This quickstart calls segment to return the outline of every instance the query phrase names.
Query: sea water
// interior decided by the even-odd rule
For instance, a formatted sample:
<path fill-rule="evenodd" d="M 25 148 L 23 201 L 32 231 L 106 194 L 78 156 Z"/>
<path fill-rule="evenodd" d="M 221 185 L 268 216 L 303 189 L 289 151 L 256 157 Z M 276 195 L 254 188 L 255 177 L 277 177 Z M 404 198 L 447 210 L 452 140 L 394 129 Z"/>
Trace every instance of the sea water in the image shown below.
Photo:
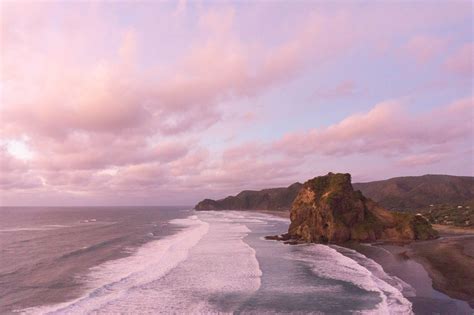
<path fill-rule="evenodd" d="M 265 240 L 264 236 L 286 232 L 290 220 L 254 212 L 222 211 L 198 212 L 182 207 L 171 208 L 153 207 L 120 208 L 94 208 L 2 209 L 0 231 L 2 253 L 0 263 L 0 312 L 19 312 L 33 314 L 135 313 L 140 314 L 173 313 L 200 314 L 204 313 L 271 314 L 275 313 L 406 314 L 412 312 L 412 305 L 406 297 L 410 295 L 412 288 L 400 279 L 387 275 L 377 263 L 361 254 L 346 248 L 313 244 L 293 246 L 274 241 Z"/>

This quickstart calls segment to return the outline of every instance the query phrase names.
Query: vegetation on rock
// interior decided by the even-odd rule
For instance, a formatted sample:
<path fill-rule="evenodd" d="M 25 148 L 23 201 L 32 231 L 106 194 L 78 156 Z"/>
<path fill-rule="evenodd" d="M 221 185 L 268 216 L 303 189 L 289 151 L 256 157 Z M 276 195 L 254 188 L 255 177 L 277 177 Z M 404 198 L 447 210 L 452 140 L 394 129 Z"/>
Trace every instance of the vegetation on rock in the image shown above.
<path fill-rule="evenodd" d="M 461 202 L 463 203 L 445 204 L 433 204 L 425 208 L 419 210 L 423 215 L 425 217 L 433 224 L 452 225 L 462 227 L 474 227 L 474 202 Z"/>
<path fill-rule="evenodd" d="M 316 177 L 306 182 L 303 186 L 292 205 L 291 212 L 291 223 L 288 233 L 291 237 L 309 242 L 333 242 L 337 243 L 349 241 L 373 241 L 381 239 L 398 241 L 435 238 L 437 234 L 426 219 L 419 215 L 391 212 L 379 206 L 371 200 L 363 196 L 362 192 L 353 190 L 350 174 L 336 174 L 330 173 L 325 176 Z"/>
<path fill-rule="evenodd" d="M 436 175 L 425 175 L 419 176 L 398 177 L 380 181 L 376 181 L 365 183 L 354 183 L 354 189 L 361 190 L 364 195 L 379 203 L 382 206 L 389 210 L 417 212 L 431 205 L 458 205 L 474 201 L 474 177 L 464 176 Z"/>
<path fill-rule="evenodd" d="M 296 183 L 284 188 L 265 189 L 260 191 L 255 191 L 247 190 L 242 192 L 235 196 L 231 196 L 218 200 L 206 199 L 198 203 L 195 207 L 196 210 L 289 210 L 293 201 L 301 188 L 302 184 Z"/>

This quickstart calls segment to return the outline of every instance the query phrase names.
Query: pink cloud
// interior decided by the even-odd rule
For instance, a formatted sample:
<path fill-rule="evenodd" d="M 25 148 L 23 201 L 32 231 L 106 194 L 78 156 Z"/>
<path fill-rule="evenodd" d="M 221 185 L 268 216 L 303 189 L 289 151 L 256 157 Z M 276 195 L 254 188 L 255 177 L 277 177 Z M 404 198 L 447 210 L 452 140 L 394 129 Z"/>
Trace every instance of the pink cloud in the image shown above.
<path fill-rule="evenodd" d="M 423 165 L 428 165 L 436 163 L 442 161 L 446 156 L 446 154 L 418 154 L 416 155 L 411 155 L 403 158 L 399 161 L 399 165 L 406 167 L 413 167 Z"/>
<path fill-rule="evenodd" d="M 459 48 L 459 49 L 448 58 L 444 64 L 444 67 L 449 71 L 453 73 L 458 75 L 472 77 L 474 70 L 474 62 L 473 58 L 474 54 L 474 43 L 467 43 Z"/>
<path fill-rule="evenodd" d="M 53 139 L 45 138 L 37 138 L 32 148 L 37 153 L 38 157 L 30 163 L 38 169 L 63 170 L 100 169 L 115 166 L 120 166 L 132 164 L 138 164 L 150 162 L 159 162 L 163 164 L 176 160 L 186 155 L 189 150 L 189 144 L 184 141 L 166 141 L 155 144 L 149 144 L 146 139 L 139 135 L 134 136 L 130 135 L 126 137 L 117 137 L 113 135 L 107 134 L 92 135 L 79 133 L 75 133 L 68 136 L 64 142 L 59 142 Z"/>
<path fill-rule="evenodd" d="M 327 89 L 319 89 L 315 92 L 313 96 L 317 98 L 329 99 L 340 98 L 346 97 L 354 95 L 357 91 L 357 87 L 354 81 L 349 80 L 346 80 L 342 81 L 334 87 Z"/>
<path fill-rule="evenodd" d="M 454 22 L 466 14 L 461 5 L 443 10 L 428 8 L 421 20 L 417 10 L 407 10 L 404 5 L 393 3 L 388 17 L 383 6 L 360 8 L 351 5 L 335 10 L 309 3 L 306 12 L 273 28 L 274 20 L 269 19 L 270 31 L 264 32 L 257 27 L 263 20 L 251 26 L 251 32 L 242 31 L 255 12 L 244 12 L 236 6 L 210 5 L 188 5 L 183 0 L 169 16 L 153 6 L 153 22 L 134 21 L 129 23 L 113 16 L 119 12 L 94 4 L 77 4 L 80 10 L 71 10 L 55 4 L 21 3 L 2 4 L 1 38 L 2 52 L 1 72 L 2 78 L 0 141 L 28 138 L 28 148 L 35 153 L 32 161 L 20 161 L 4 150 L 0 152 L 1 164 L 0 184 L 2 191 L 19 193 L 0 196 L 14 202 L 27 195 L 50 202 L 48 198 L 100 198 L 101 193 L 113 203 L 120 197 L 152 200 L 150 196 L 171 196 L 179 198 L 204 194 L 203 189 L 234 192 L 241 188 L 287 185 L 300 175 L 313 172 L 315 164 L 322 165 L 317 170 L 340 166 L 331 159 L 348 155 L 384 155 L 415 166 L 430 163 L 439 150 L 471 138 L 472 98 L 466 99 L 431 112 L 413 115 L 402 102 L 383 102 L 366 113 L 354 114 L 329 127 L 290 133 L 274 143 L 256 140 L 234 145 L 242 140 L 242 125 L 260 132 L 260 126 L 273 128 L 272 115 L 282 104 L 265 104 L 255 109 L 265 96 L 309 70 L 319 76 L 318 70 L 336 62 L 362 46 L 369 52 L 381 47 L 388 52 L 393 46 L 393 38 L 407 38 L 430 26 Z M 405 51 L 420 61 L 436 57 L 445 47 L 440 39 L 425 36 L 410 38 Z M 465 75 L 472 72 L 472 43 L 452 55 L 446 62 L 446 70 Z M 317 89 L 318 98 L 351 97 L 358 90 L 354 81 L 346 80 L 329 89 Z M 233 138 L 221 133 L 224 128 L 232 131 Z M 242 109 L 238 101 L 249 102 L 248 108 Z M 407 23 L 392 23 L 393 19 Z"/>
<path fill-rule="evenodd" d="M 297 154 L 308 155 L 315 154 L 336 156 L 361 153 L 398 154 L 410 151 L 419 146 L 427 147 L 472 138 L 472 115 L 474 104 L 473 97 L 458 100 L 446 106 L 433 111 L 415 116 L 405 110 L 401 103 L 393 101 L 378 104 L 367 113 L 353 115 L 338 123 L 319 130 L 315 129 L 303 132 L 287 134 L 273 145 L 274 149 L 291 154 Z"/>
<path fill-rule="evenodd" d="M 40 177 L 29 169 L 29 165 L 28 162 L 23 161 L 16 159 L 9 154 L 5 146 L 0 146 L 0 190 L 6 190 L 19 189 L 21 190 L 37 188 L 42 186 L 42 182 Z"/>
<path fill-rule="evenodd" d="M 446 49 L 447 45 L 447 41 L 445 39 L 436 37 L 428 36 L 415 36 L 410 39 L 402 48 L 403 53 L 415 59 L 418 63 L 422 64 L 430 61 L 435 57 L 439 55 L 442 51 Z"/>

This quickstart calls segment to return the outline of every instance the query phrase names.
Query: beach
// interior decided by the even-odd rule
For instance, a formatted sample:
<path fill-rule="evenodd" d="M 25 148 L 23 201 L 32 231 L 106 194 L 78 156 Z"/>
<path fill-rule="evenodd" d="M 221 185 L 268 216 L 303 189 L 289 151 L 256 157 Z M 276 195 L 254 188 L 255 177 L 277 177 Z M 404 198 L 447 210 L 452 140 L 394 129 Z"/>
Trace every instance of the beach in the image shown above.
<path fill-rule="evenodd" d="M 464 230 L 462 234 L 453 234 L 451 229 L 450 234 L 441 234 L 440 239 L 429 241 L 412 243 L 408 247 L 407 255 L 424 266 L 433 281 L 433 287 L 438 290 L 452 297 L 467 301 L 473 309 L 474 306 L 474 230 L 469 235 Z"/>
<path fill-rule="evenodd" d="M 471 293 L 469 266 L 471 262 L 473 236 L 469 234 L 444 234 L 438 240 L 401 246 L 389 244 L 372 245 L 368 244 L 337 245 L 309 244 L 290 245 L 264 239 L 268 235 L 282 234 L 288 230 L 289 212 L 253 211 L 195 211 L 188 209 L 138 208 L 61 208 L 41 209 L 42 216 L 37 216 L 39 209 L 3 209 L 2 241 L 4 250 L 1 262 L 0 279 L 4 285 L 1 291 L 0 313 L 25 312 L 31 314 L 58 313 L 147 313 L 161 312 L 168 313 L 321 313 L 371 312 L 386 314 L 433 314 L 472 314 L 473 310 L 465 301 Z M 13 264 L 20 254 L 23 265 Z M 20 246 L 25 250 L 9 251 Z M 440 251 L 444 252 L 441 258 L 435 254 Z"/>
<path fill-rule="evenodd" d="M 456 231 L 458 230 L 450 228 L 437 229 L 440 233 L 440 238 L 427 241 L 416 241 L 406 245 L 386 244 L 371 245 L 367 244 L 351 244 L 347 246 L 361 253 L 379 263 L 388 274 L 398 277 L 413 287 L 414 291 L 406 296 L 413 304 L 413 309 L 416 314 L 431 314 L 435 313 L 448 314 L 472 314 L 474 310 L 474 258 L 473 254 L 474 242 L 474 233 L 466 230 Z"/>
<path fill-rule="evenodd" d="M 353 243 L 344 245 L 351 249 L 355 250 L 380 264 L 387 273 L 401 279 L 410 285 L 414 291 L 403 292 L 413 305 L 413 309 L 416 314 L 431 314 L 435 313 L 448 314 L 472 314 L 474 310 L 474 229 L 454 227 L 455 226 L 435 225 L 434 228 L 441 234 L 438 239 L 426 241 L 416 241 L 406 245 L 384 243 L 376 244 L 359 244 Z M 285 218 L 289 218 L 290 211 L 273 211 L 263 210 L 258 212 Z"/>

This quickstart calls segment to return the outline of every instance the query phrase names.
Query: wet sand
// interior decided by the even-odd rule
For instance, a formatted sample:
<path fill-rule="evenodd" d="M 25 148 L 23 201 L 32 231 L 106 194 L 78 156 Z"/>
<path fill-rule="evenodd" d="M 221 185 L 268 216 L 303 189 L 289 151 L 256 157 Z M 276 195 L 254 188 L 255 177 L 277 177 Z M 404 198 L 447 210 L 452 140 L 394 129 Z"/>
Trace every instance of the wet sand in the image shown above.
<path fill-rule="evenodd" d="M 459 235 L 446 235 L 442 236 L 437 240 L 422 242 L 416 242 L 409 245 L 407 255 L 424 266 L 433 281 L 433 287 L 438 290 L 454 298 L 466 301 L 474 308 L 474 234 L 463 234 Z"/>
<path fill-rule="evenodd" d="M 413 309 L 416 314 L 474 314 L 474 229 L 470 229 L 435 225 L 435 229 L 440 233 L 440 238 L 435 240 L 414 242 L 404 245 L 383 244 L 379 245 L 359 244 L 346 244 L 350 248 L 356 250 L 380 264 L 387 273 L 398 277 L 413 287 L 413 292 L 402 292 L 413 304 Z M 280 212 L 263 210 L 258 212 L 270 214 L 289 219 L 289 211 Z"/>
<path fill-rule="evenodd" d="M 372 245 L 350 244 L 349 247 L 358 251 L 378 262 L 384 269 L 388 273 L 396 276 L 408 283 L 416 290 L 412 293 L 403 292 L 412 302 L 416 314 L 474 314 L 474 231 L 449 227 L 436 227 L 440 234 L 440 238 L 435 240 L 414 242 L 403 246 L 390 244 Z"/>

